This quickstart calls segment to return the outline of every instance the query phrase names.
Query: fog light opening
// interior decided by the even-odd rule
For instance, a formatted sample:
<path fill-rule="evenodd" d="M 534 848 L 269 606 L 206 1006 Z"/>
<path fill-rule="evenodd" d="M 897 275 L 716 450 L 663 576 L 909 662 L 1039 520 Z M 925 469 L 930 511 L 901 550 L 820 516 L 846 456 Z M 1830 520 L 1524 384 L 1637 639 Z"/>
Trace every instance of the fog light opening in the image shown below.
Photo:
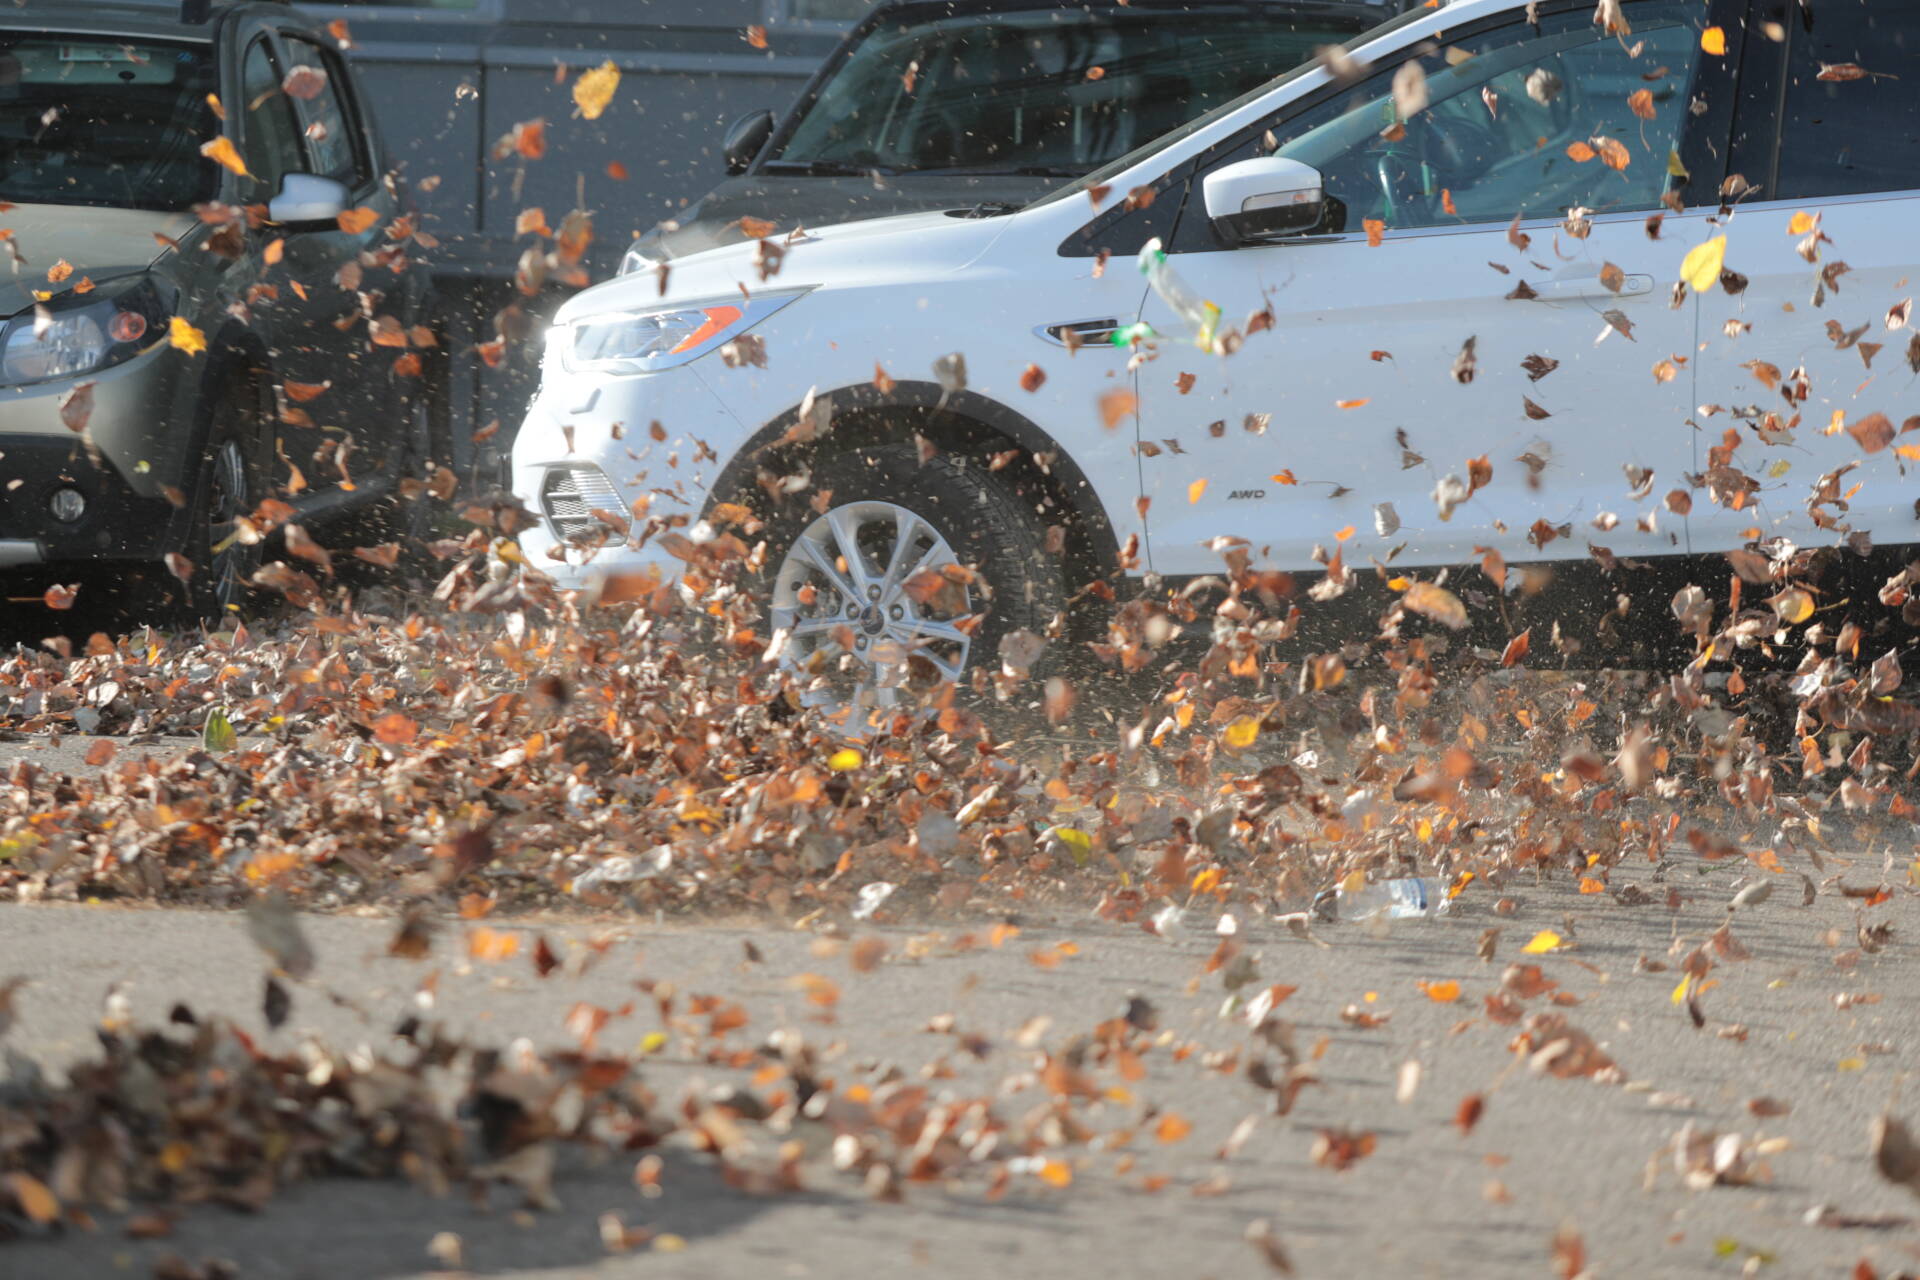
<path fill-rule="evenodd" d="M 55 491 L 49 500 L 49 510 L 55 519 L 70 524 L 79 521 L 85 513 L 87 505 L 84 495 L 74 488 L 66 487 Z"/>

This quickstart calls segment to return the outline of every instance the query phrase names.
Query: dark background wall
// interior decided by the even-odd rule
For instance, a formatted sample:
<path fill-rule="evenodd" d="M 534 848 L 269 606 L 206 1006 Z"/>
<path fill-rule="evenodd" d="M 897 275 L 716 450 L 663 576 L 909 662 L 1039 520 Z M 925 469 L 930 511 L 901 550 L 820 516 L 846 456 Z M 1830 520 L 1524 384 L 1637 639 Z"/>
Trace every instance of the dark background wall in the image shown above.
<path fill-rule="evenodd" d="M 552 227 L 576 207 L 594 214 L 595 240 L 586 261 L 594 281 L 610 276 L 631 239 L 721 181 L 720 141 L 727 123 L 760 106 L 782 112 L 870 0 L 434 0 L 428 3 L 302 3 L 301 9 L 322 22 L 346 18 L 356 46 L 351 53 L 388 143 L 442 247 L 430 255 L 440 282 L 454 348 L 453 415 L 461 462 L 487 481 L 509 443 L 531 388 L 538 342 L 517 344 L 499 369 L 487 369 L 470 348 L 493 337 L 496 313 L 517 300 L 535 318 L 549 314 L 566 292 L 553 287 L 523 299 L 512 283 L 513 267 L 531 240 L 513 235 L 521 209 L 540 206 Z M 578 73 L 611 59 L 623 72 L 617 97 L 597 122 L 577 118 L 571 94 Z M 547 153 L 540 160 L 493 159 L 494 142 L 533 118 L 546 120 Z M 766 28 L 768 48 L 754 49 L 744 38 L 751 24 Z M 477 447 L 470 437 L 497 417 L 501 432 Z M 624 182 L 608 175 L 610 161 L 625 166 Z"/>

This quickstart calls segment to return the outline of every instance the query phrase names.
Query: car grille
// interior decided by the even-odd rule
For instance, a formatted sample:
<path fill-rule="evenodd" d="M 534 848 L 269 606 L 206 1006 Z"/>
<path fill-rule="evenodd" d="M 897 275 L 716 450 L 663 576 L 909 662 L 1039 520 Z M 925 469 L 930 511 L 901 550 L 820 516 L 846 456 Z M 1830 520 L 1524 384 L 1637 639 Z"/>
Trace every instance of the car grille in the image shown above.
<path fill-rule="evenodd" d="M 540 497 L 545 516 L 559 539 L 563 541 L 602 526 L 602 522 L 590 513 L 596 508 L 618 514 L 623 504 L 616 489 L 600 468 L 589 464 L 571 464 L 549 469 L 542 486 Z"/>

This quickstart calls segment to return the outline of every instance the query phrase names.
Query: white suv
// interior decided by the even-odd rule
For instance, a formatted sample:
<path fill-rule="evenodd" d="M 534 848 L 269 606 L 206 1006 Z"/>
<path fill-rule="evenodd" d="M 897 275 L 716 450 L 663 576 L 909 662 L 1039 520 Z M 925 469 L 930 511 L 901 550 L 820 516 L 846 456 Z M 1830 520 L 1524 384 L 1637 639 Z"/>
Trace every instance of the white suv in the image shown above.
<path fill-rule="evenodd" d="M 541 388 L 514 446 L 515 487 L 544 520 L 522 548 L 564 586 L 658 574 L 764 546 L 750 564 L 782 654 L 805 671 L 854 679 L 863 700 L 888 702 L 893 686 L 954 676 L 1022 630 L 1045 635 L 1086 582 L 1114 572 L 1182 577 L 1238 570 L 1349 574 L 1378 560 L 1409 580 L 1479 563 L 1510 592 L 1527 575 L 1497 565 L 1597 560 L 1610 571 L 1660 558 L 1733 552 L 1742 575 L 1764 579 L 1797 548 L 1911 541 L 1915 488 L 1904 475 L 1920 352 L 1904 299 L 1920 280 L 1920 6 L 1828 2 L 1811 25 L 1788 0 L 1469 0 L 1411 12 L 1031 204 L 879 219 L 695 255 L 578 294 L 551 328 Z"/>

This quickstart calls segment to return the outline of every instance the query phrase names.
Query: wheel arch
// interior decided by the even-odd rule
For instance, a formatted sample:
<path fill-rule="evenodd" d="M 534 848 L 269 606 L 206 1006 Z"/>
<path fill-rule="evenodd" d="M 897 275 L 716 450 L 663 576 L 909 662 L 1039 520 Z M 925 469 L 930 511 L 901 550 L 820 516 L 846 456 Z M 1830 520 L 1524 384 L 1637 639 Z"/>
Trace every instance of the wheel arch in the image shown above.
<path fill-rule="evenodd" d="M 1119 547 L 1112 514 L 1083 469 L 1052 436 L 1023 414 L 989 397 L 968 391 L 948 393 L 936 383 L 902 380 L 885 391 L 871 383 L 852 384 L 814 395 L 832 400 L 833 424 L 822 440 L 783 446 L 777 444 L 800 419 L 800 406 L 794 406 L 770 421 L 740 446 L 710 486 L 716 500 L 758 500 L 757 472 L 787 463 L 808 463 L 824 447 L 853 447 L 901 438 L 897 429 L 904 421 L 948 453 L 985 454 L 1018 448 L 1022 455 L 1007 469 L 1020 496 L 1052 503 L 1060 512 L 1047 523 L 1064 523 L 1069 533 L 1068 549 L 1077 569 L 1093 577 L 1117 572 Z"/>

